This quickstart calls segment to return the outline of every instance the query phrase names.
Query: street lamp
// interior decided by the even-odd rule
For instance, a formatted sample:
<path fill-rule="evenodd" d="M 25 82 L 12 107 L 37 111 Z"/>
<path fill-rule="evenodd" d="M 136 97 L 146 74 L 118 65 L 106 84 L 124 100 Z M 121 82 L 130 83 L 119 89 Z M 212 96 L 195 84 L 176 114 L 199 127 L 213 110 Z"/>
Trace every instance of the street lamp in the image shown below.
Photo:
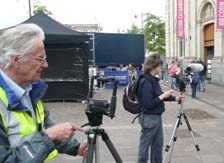
<path fill-rule="evenodd" d="M 32 1 L 28 0 L 29 4 L 29 15 L 31 18 L 31 2 Z"/>
<path fill-rule="evenodd" d="M 144 30 L 144 25 L 143 27 L 144 23 L 144 20 L 143 19 L 144 13 L 141 13 L 141 29 L 143 34 Z M 135 18 L 137 19 L 138 17 L 136 13 L 134 17 Z"/>

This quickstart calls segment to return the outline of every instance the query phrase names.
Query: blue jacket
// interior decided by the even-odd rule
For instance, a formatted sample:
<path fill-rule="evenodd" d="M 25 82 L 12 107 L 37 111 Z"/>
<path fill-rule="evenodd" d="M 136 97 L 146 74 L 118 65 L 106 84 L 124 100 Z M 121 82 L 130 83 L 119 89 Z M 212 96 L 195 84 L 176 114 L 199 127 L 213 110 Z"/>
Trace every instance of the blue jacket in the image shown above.
<path fill-rule="evenodd" d="M 164 112 L 165 108 L 164 102 L 159 99 L 159 96 L 164 93 L 163 92 L 160 86 L 158 78 L 155 77 L 149 74 L 147 74 L 147 75 L 150 80 L 149 80 L 145 78 L 141 79 L 139 87 L 138 86 L 137 97 L 139 98 L 143 105 L 143 113 L 148 114 L 161 114 Z M 175 101 L 176 97 L 175 96 L 171 96 L 168 98 L 164 99 L 164 101 Z"/>
<path fill-rule="evenodd" d="M 71 155 L 76 155 L 80 144 L 78 142 L 74 137 L 67 141 L 63 142 L 52 141 L 46 134 L 44 131 L 35 132 L 33 135 L 31 140 L 25 142 L 21 145 L 13 149 L 10 148 L 10 143 L 8 139 L 7 131 L 5 130 L 1 112 L 0 113 L 0 163 L 7 162 L 18 163 L 22 162 L 31 163 L 39 163 L 47 157 L 47 155 L 55 149 L 57 149 L 59 153 L 65 153 Z M 5 91 L 8 101 L 8 106 L 6 106 L 1 99 L 0 104 L 1 109 L 5 109 L 9 112 L 13 111 L 16 112 L 21 112 L 25 111 L 29 114 L 30 112 L 21 102 L 15 94 L 13 90 L 11 90 L 0 74 L 0 87 Z M 43 81 L 32 83 L 32 90 L 30 93 L 31 100 L 34 107 L 32 108 L 36 108 L 36 102 L 42 98 L 45 92 L 47 87 Z M 46 129 L 56 124 L 49 118 L 49 111 L 44 107 L 45 118 L 44 116 L 44 125 Z M 32 157 L 28 156 L 26 148 L 24 146 L 32 150 Z"/>

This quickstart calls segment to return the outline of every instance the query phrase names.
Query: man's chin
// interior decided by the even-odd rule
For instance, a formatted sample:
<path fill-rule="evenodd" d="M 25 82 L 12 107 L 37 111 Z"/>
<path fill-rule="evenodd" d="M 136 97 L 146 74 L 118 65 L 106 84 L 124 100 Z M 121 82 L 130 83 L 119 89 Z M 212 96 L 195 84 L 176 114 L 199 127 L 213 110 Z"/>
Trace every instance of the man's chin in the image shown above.
<path fill-rule="evenodd" d="M 39 77 L 35 77 L 32 82 L 37 82 L 41 80 L 41 79 L 40 75 Z"/>

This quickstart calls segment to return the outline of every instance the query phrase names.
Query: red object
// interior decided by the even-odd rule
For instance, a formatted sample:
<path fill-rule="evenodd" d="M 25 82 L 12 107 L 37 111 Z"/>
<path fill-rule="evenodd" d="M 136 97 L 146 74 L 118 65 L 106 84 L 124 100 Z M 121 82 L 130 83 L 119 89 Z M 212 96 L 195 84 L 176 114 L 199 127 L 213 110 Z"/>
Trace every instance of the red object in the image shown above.
<path fill-rule="evenodd" d="M 216 16 L 216 28 L 219 29 L 224 29 L 224 0 L 217 0 L 217 4 L 216 5 L 217 9 Z"/>
<path fill-rule="evenodd" d="M 176 0 L 177 4 L 177 8 L 176 9 L 177 13 L 176 18 L 176 32 L 177 38 L 182 39 L 184 38 L 184 0 Z"/>

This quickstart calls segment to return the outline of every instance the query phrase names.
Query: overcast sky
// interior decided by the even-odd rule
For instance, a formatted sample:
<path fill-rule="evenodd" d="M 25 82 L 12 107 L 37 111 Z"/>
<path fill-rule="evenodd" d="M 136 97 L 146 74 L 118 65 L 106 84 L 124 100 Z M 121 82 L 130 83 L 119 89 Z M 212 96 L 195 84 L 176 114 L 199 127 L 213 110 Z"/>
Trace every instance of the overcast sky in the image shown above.
<path fill-rule="evenodd" d="M 53 13 L 53 17 L 59 21 L 64 24 L 100 24 L 101 27 L 103 27 L 103 32 L 117 32 L 118 30 L 125 31 L 130 28 L 132 23 L 134 23 L 140 27 L 141 27 L 141 13 L 145 13 L 149 12 L 159 16 L 164 17 L 165 15 L 165 0 L 40 0 L 47 8 L 49 10 Z M 0 28 L 3 28 L 18 24 L 29 18 L 28 5 L 29 0 L 0 0 Z M 134 16 L 137 15 L 137 18 Z"/>

